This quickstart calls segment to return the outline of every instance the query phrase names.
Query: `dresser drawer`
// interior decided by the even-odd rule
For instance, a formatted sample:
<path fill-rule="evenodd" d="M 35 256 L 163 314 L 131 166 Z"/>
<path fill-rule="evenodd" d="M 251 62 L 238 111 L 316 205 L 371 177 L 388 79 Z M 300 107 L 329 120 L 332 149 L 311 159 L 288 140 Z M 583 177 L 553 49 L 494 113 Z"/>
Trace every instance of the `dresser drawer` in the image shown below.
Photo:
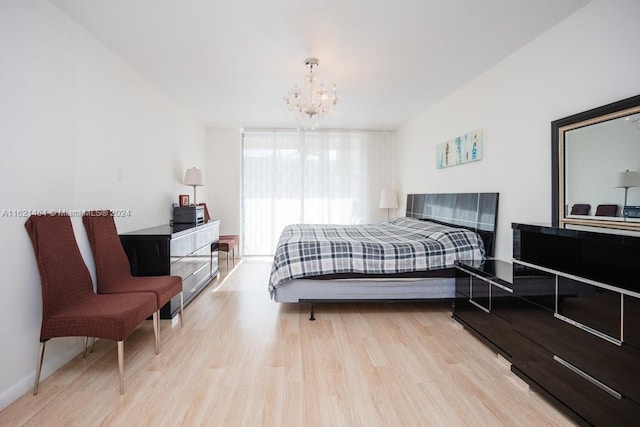
<path fill-rule="evenodd" d="M 526 380 L 538 386 L 568 407 L 575 413 L 594 425 L 610 426 L 615 425 L 637 425 L 640 415 L 640 406 L 609 386 L 601 383 L 558 355 L 550 352 L 533 342 L 529 342 L 527 351 L 519 352 L 512 359 L 512 371 L 523 374 Z"/>
<path fill-rule="evenodd" d="M 513 287 L 513 293 L 518 296 L 547 309 L 552 312 L 555 310 L 556 278 L 555 275 L 535 268 L 518 264 L 514 260 Z"/>
<path fill-rule="evenodd" d="M 623 314 L 624 318 L 623 322 L 624 342 L 640 350 L 640 298 L 636 298 L 628 295 L 623 296 Z"/>
<path fill-rule="evenodd" d="M 454 318 L 460 322 L 469 330 L 474 332 L 486 341 L 505 357 L 510 358 L 511 351 L 510 346 L 511 339 L 513 335 L 510 323 L 503 316 L 510 309 L 512 294 L 506 284 L 498 283 L 498 279 L 490 277 L 479 277 L 484 271 L 479 273 L 467 266 L 459 265 L 456 274 L 456 299 L 454 307 Z"/>
<path fill-rule="evenodd" d="M 640 351 L 632 346 L 627 344 L 617 345 L 554 317 L 552 313 L 530 303 L 528 308 L 523 307 L 511 318 L 514 330 L 602 382 L 634 401 L 640 404 Z"/>
<path fill-rule="evenodd" d="M 564 277 L 558 277 L 557 315 L 571 322 L 576 322 L 597 333 L 617 341 L 622 341 L 622 301 L 620 293 Z"/>
<path fill-rule="evenodd" d="M 498 352 L 510 360 L 512 350 L 511 345 L 513 334 L 511 324 L 507 321 L 493 313 L 488 313 L 473 304 L 467 299 L 460 299 L 455 301 L 454 312 L 454 318 L 465 326 L 466 329 L 469 329 L 476 333 L 486 340 Z"/>

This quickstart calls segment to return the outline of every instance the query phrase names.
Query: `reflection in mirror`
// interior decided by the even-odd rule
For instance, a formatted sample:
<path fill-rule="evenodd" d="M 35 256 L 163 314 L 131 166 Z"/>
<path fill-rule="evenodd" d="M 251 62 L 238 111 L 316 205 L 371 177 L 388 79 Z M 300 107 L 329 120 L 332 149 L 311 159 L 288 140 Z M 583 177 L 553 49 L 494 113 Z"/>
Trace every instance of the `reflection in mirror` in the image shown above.
<path fill-rule="evenodd" d="M 570 215 L 572 207 L 576 204 L 589 204 L 591 208 L 587 215 L 595 215 L 597 205 L 618 205 L 616 216 L 623 216 L 623 206 L 640 206 L 640 188 L 634 188 L 640 186 L 638 170 L 640 170 L 640 129 L 627 117 L 621 117 L 616 119 L 566 131 L 564 136 L 565 146 L 565 212 Z M 627 193 L 627 202 L 625 203 L 625 193 Z M 640 117 L 640 113 L 633 116 Z"/>
<path fill-rule="evenodd" d="M 640 233 L 640 94 L 633 97 L 554 121 L 552 127 L 552 224 L 561 227 L 571 226 L 597 227 L 602 231 L 609 229 L 633 230 Z"/>

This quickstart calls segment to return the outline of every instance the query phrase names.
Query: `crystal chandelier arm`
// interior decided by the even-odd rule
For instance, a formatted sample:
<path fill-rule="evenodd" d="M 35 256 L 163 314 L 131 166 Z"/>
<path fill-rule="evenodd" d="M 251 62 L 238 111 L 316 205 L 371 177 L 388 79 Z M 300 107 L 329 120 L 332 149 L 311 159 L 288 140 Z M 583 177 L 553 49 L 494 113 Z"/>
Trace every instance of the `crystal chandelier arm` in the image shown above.
<path fill-rule="evenodd" d="M 314 70 L 318 65 L 318 60 L 315 58 L 307 58 L 304 63 L 309 69 L 309 73 L 307 74 L 302 89 L 297 85 L 289 92 L 285 98 L 285 103 L 288 110 L 294 113 L 299 123 L 306 129 L 314 129 L 317 125 L 319 119 L 327 116 L 334 115 L 337 102 L 337 91 L 335 83 L 332 87 L 332 94 L 326 89 L 322 83 L 317 88 L 314 83 L 317 79 L 317 75 L 314 74 Z"/>

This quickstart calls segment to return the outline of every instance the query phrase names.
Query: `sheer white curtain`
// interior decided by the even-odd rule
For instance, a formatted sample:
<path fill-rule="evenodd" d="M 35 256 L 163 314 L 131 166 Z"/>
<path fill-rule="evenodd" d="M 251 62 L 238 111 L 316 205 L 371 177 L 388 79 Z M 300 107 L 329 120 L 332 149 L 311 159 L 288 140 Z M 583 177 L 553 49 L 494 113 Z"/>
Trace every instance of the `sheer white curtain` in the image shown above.
<path fill-rule="evenodd" d="M 273 254 L 280 233 L 286 225 L 294 223 L 317 223 L 350 224 L 377 222 L 386 219 L 386 211 L 382 213 L 378 206 L 381 190 L 392 186 L 394 162 L 393 132 L 337 131 L 300 132 L 290 131 L 246 131 L 243 140 L 243 202 L 245 253 L 249 255 L 262 255 Z"/>

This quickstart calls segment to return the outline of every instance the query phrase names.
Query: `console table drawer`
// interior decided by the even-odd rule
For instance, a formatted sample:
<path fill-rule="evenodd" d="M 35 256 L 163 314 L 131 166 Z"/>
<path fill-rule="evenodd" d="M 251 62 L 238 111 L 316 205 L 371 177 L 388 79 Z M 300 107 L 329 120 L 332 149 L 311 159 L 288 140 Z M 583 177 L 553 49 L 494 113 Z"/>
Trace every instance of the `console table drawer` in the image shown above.
<path fill-rule="evenodd" d="M 623 395 L 609 385 L 601 383 L 570 363 L 530 341 L 526 352 L 519 353 L 512 358 L 514 372 L 520 372 L 545 391 L 553 396 L 591 424 L 607 426 L 614 425 L 636 425 L 640 416 L 640 406 Z"/>
<path fill-rule="evenodd" d="M 171 274 L 180 276 L 184 279 L 188 278 L 194 271 L 199 270 L 202 266 L 211 262 L 212 258 L 212 254 L 210 246 L 206 246 L 201 249 L 189 255 L 177 258 L 172 258 L 171 269 Z"/>
<path fill-rule="evenodd" d="M 211 279 L 211 266 L 209 262 L 207 262 L 185 279 L 183 281 L 183 290 L 185 298 L 190 298 L 209 282 L 207 279 Z"/>
<path fill-rule="evenodd" d="M 219 234 L 219 224 L 207 224 L 207 227 L 200 226 L 194 227 L 194 231 L 175 238 L 171 240 L 170 256 L 174 258 L 188 255 L 218 240 Z"/>

